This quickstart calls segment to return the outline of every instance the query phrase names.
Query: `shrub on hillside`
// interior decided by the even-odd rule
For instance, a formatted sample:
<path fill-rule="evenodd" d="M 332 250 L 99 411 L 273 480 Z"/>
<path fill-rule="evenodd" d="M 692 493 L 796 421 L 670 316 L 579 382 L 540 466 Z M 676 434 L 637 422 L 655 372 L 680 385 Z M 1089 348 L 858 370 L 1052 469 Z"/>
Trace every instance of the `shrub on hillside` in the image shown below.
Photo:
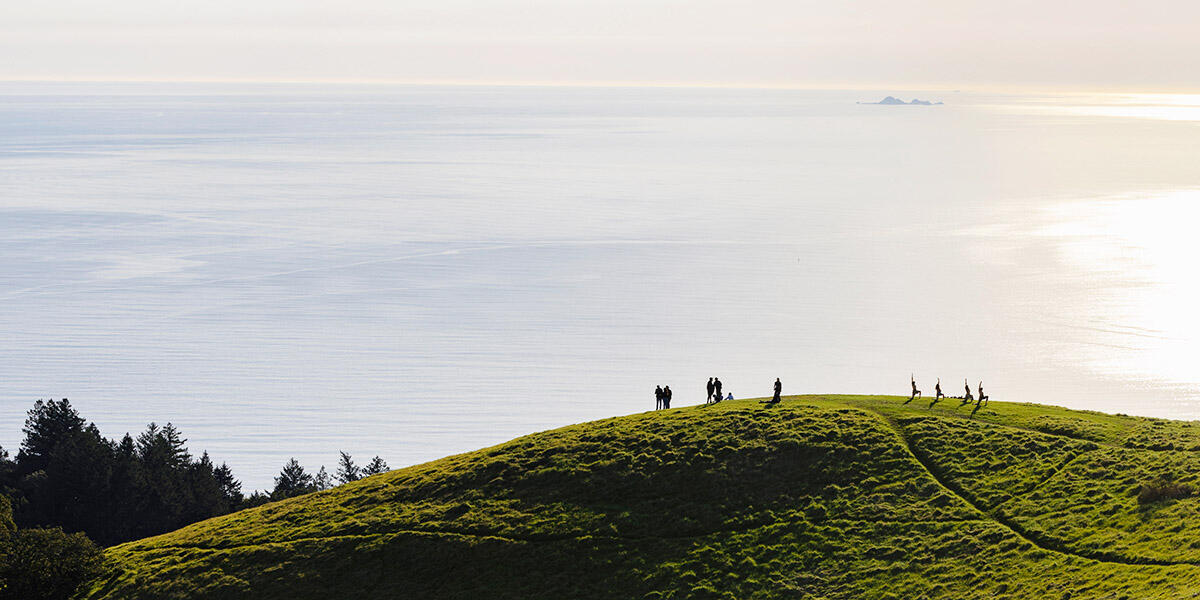
<path fill-rule="evenodd" d="M 1151 481 L 1142 483 L 1137 496 L 1139 504 L 1147 504 L 1170 499 L 1177 499 L 1189 497 L 1193 494 L 1194 490 L 1190 485 L 1175 482 L 1165 477 L 1158 477 Z"/>
<path fill-rule="evenodd" d="M 61 528 L 16 530 L 11 517 L 11 505 L 6 497 L 0 495 L 0 600 L 65 600 L 71 597 L 84 582 L 98 575 L 101 565 L 101 553 L 98 547 L 82 533 L 66 534 Z"/>
<path fill-rule="evenodd" d="M 82 533 L 67 534 L 59 528 L 47 529 L 27 529 L 15 531 L 0 560 L 1 600 L 65 600 L 72 597 L 79 586 L 99 573 L 101 564 L 101 553 L 98 547 Z"/>

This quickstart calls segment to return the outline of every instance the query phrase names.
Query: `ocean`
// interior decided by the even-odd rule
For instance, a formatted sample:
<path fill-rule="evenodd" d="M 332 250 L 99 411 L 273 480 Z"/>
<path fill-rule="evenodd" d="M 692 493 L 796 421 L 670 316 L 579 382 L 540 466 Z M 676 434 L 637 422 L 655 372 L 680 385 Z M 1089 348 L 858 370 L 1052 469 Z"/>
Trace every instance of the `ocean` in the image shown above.
<path fill-rule="evenodd" d="M 929 396 L 938 377 L 949 395 L 982 382 L 991 398 L 1174 418 L 1200 418 L 1200 238 L 1192 231 L 1200 213 L 1200 96 L 683 88 L 392 86 L 296 84 L 2 83 L 0 98 L 0 445 L 15 453 L 25 413 L 37 398 L 67 398 L 109 438 L 170 421 L 182 430 L 192 451 L 229 464 L 248 489 L 266 488 L 288 457 L 333 470 L 339 449 L 401 467 L 565 424 L 652 409 L 655 385 L 671 385 L 677 406 L 702 403 L 706 378 L 718 375 L 735 398 L 769 396 L 778 376 L 786 393 L 908 393 L 910 375 Z M 872 106 L 885 95 L 944 101 L 940 106 Z"/>

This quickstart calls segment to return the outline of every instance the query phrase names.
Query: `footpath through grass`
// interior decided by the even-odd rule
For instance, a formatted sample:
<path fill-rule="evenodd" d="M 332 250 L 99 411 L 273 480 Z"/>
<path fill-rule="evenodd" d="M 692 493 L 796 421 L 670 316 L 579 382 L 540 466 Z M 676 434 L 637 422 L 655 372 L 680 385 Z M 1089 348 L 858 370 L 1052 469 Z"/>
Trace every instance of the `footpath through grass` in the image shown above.
<path fill-rule="evenodd" d="M 107 575 L 94 583 L 87 598 L 523 598 L 1200 598 L 1200 528 L 1194 523 L 1200 499 L 1186 494 L 1200 472 L 1200 425 L 996 402 L 968 419 L 969 407 L 956 411 L 954 399 L 931 408 L 892 397 L 804 396 L 770 408 L 748 400 L 612 418 L 526 436 L 501 445 L 372 477 L 349 485 L 201 522 L 172 533 L 109 549 Z M 1138 500 L 1145 483 L 1170 481 L 1173 497 Z"/>

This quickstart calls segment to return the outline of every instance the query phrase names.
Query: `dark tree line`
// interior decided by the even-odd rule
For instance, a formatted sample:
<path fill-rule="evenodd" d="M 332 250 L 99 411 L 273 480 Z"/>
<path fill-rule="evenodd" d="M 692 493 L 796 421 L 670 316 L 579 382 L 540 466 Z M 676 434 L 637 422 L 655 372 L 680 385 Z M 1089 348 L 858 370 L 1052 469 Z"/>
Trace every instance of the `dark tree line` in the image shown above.
<path fill-rule="evenodd" d="M 377 455 L 365 467 L 356 466 L 349 454 L 341 451 L 338 469 L 332 478 L 323 466 L 312 475 L 293 458 L 284 466 L 271 492 L 256 492 L 244 498 L 240 483 L 226 464 L 215 465 L 206 452 L 192 457 L 181 434 L 171 423 L 161 426 L 151 422 L 136 438 L 127 434 L 119 440 L 106 439 L 71 406 L 68 400 L 37 401 L 28 413 L 23 429 L 24 438 L 15 459 L 0 447 L 0 600 L 66 600 L 82 583 L 98 573 L 102 556 L 94 541 L 106 546 L 167 532 L 197 521 L 268 502 L 322 490 L 388 470 L 386 463 Z"/>
<path fill-rule="evenodd" d="M 23 427 L 24 440 L 14 461 L 0 448 L 0 484 L 13 502 L 15 523 L 21 527 L 59 527 L 70 532 L 81 532 L 102 545 L 111 545 L 169 531 L 200 520 L 230 512 L 242 503 L 241 485 L 226 465 L 215 465 L 206 452 L 196 459 L 188 451 L 181 433 L 171 424 L 160 426 L 152 423 L 135 438 L 127 434 L 119 440 L 105 439 L 94 424 L 87 423 L 66 399 L 35 402 Z"/>
<path fill-rule="evenodd" d="M 365 467 L 356 466 L 349 454 L 341 451 L 338 469 L 332 478 L 323 467 L 311 474 L 293 458 L 284 467 L 270 492 L 256 492 L 244 497 L 240 483 L 226 464 L 215 465 L 206 452 L 195 458 L 189 451 L 181 432 L 169 423 L 162 426 L 152 423 L 136 437 L 127 434 L 119 440 L 106 439 L 71 406 L 68 400 L 37 401 L 28 413 L 23 429 L 24 439 L 15 459 L 0 447 L 0 492 L 11 501 L 13 519 L 20 528 L 59 528 L 71 533 L 82 532 L 103 547 L 168 532 L 201 520 L 273 501 L 331 488 L 335 483 L 345 483 L 388 470 L 386 463 L 377 455 Z"/>
<path fill-rule="evenodd" d="M 350 453 L 339 452 L 339 465 L 333 478 L 322 465 L 315 474 L 311 474 L 294 458 L 289 459 L 275 480 L 275 486 L 270 494 L 256 492 L 245 500 L 247 505 L 255 505 L 275 500 L 279 500 L 331 488 L 336 480 L 337 484 L 345 484 L 372 475 L 388 471 L 389 467 L 379 456 L 375 456 L 367 465 L 360 467 L 355 464 Z"/>

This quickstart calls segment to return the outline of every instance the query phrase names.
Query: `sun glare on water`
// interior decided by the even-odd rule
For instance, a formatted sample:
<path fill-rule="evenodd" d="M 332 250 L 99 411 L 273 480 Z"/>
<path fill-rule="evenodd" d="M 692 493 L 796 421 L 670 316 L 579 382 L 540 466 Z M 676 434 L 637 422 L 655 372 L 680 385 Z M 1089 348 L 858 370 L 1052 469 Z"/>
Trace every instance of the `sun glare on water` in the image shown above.
<path fill-rule="evenodd" d="M 1070 115 L 1084 117 L 1104 117 L 1161 120 L 1172 121 L 1200 121 L 1200 95 L 1188 94 L 1105 94 L 1096 95 L 1056 97 L 1048 102 L 1010 107 L 996 106 L 995 108 L 1019 112 Z"/>
<path fill-rule="evenodd" d="M 1084 303 L 1087 320 L 1099 333 L 1098 350 L 1089 362 L 1102 371 L 1179 384 L 1200 380 L 1200 279 L 1197 275 L 1197 259 L 1200 255 L 1200 190 L 1185 190 L 1150 197 L 1097 200 L 1063 203 L 1047 209 L 1051 223 L 1038 232 L 1057 240 L 1058 259 L 1066 266 L 1085 277 L 1092 296 Z"/>

